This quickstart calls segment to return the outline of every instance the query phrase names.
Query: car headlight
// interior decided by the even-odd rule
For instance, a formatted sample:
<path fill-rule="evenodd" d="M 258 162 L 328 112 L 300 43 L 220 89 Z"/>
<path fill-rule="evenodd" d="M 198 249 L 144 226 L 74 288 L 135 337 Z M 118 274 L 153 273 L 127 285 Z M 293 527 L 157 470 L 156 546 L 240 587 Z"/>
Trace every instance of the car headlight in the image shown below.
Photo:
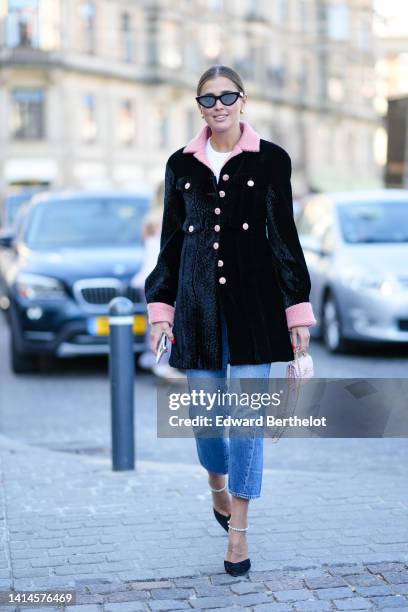
<path fill-rule="evenodd" d="M 401 287 L 396 278 L 389 276 L 385 277 L 377 274 L 374 272 L 351 270 L 344 270 L 341 274 L 342 281 L 345 286 L 354 290 L 371 290 L 382 293 L 384 296 L 394 294 L 401 291 Z"/>
<path fill-rule="evenodd" d="M 50 277 L 41 275 L 26 273 L 20 273 L 16 279 L 16 286 L 17 292 L 22 298 L 29 299 L 51 299 L 65 297 L 66 293 L 62 284 L 57 279 Z"/>

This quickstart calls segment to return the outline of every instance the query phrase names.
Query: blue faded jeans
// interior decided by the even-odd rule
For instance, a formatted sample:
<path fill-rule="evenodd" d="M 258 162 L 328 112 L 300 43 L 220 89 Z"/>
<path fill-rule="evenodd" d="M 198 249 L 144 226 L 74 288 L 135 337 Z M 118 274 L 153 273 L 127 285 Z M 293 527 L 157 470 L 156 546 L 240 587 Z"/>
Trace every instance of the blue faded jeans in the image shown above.
<path fill-rule="evenodd" d="M 231 495 L 247 499 L 259 498 L 261 493 L 263 465 L 263 435 L 244 436 L 233 436 L 230 427 L 230 438 L 219 435 L 215 437 L 201 436 L 193 427 L 195 437 L 198 456 L 201 465 L 209 471 L 218 474 L 228 474 L 228 490 Z M 194 387 L 199 388 L 199 381 L 194 379 L 205 379 L 205 391 L 210 387 L 214 393 L 217 389 L 226 390 L 227 368 L 229 364 L 230 379 L 248 378 L 269 379 L 270 375 L 271 363 L 240 365 L 230 366 L 229 361 L 229 352 L 226 321 L 221 307 L 220 312 L 222 335 L 222 367 L 218 370 L 187 369 L 186 374 L 190 392 Z M 217 406 L 215 411 L 219 414 L 225 414 L 223 407 Z M 220 379 L 224 379 L 220 386 Z"/>

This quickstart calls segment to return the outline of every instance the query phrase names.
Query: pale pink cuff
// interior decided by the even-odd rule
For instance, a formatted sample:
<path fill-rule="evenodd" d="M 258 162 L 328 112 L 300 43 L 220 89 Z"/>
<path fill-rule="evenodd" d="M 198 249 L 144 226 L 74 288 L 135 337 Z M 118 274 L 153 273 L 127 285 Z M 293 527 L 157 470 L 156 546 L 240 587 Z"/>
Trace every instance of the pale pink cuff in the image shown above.
<path fill-rule="evenodd" d="M 304 302 L 297 304 L 293 305 L 285 309 L 287 321 L 287 324 L 289 329 L 296 326 L 314 326 L 317 322 L 314 316 L 312 306 L 310 302 Z"/>
<path fill-rule="evenodd" d="M 175 308 L 167 303 L 154 302 L 147 304 L 148 316 L 148 320 L 149 324 L 150 324 L 162 321 L 167 321 L 171 325 L 173 325 L 174 319 L 174 314 Z"/>

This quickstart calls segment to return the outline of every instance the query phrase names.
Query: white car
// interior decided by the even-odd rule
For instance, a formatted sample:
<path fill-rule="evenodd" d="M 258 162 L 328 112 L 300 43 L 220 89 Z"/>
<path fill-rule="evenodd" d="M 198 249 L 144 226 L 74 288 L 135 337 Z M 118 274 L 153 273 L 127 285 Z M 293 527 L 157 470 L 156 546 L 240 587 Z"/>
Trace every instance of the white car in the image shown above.
<path fill-rule="evenodd" d="M 322 336 L 328 350 L 332 352 L 344 351 L 351 340 L 363 342 L 383 342 L 408 343 L 408 189 L 378 189 L 370 191 L 338 192 L 314 195 L 306 199 L 297 221 L 298 232 L 311 278 L 312 287 L 310 297 L 318 324 L 311 328 L 311 336 Z"/>

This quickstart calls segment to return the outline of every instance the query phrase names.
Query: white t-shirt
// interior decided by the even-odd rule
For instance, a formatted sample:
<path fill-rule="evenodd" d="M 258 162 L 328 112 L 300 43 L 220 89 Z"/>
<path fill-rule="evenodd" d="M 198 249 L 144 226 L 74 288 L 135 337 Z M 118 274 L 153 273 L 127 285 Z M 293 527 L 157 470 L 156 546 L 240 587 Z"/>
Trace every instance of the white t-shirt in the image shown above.
<path fill-rule="evenodd" d="M 231 151 L 227 152 L 219 152 L 213 149 L 210 142 L 210 138 L 208 137 L 206 145 L 206 152 L 207 158 L 213 170 L 218 182 L 221 169 L 229 155 L 230 155 Z"/>

